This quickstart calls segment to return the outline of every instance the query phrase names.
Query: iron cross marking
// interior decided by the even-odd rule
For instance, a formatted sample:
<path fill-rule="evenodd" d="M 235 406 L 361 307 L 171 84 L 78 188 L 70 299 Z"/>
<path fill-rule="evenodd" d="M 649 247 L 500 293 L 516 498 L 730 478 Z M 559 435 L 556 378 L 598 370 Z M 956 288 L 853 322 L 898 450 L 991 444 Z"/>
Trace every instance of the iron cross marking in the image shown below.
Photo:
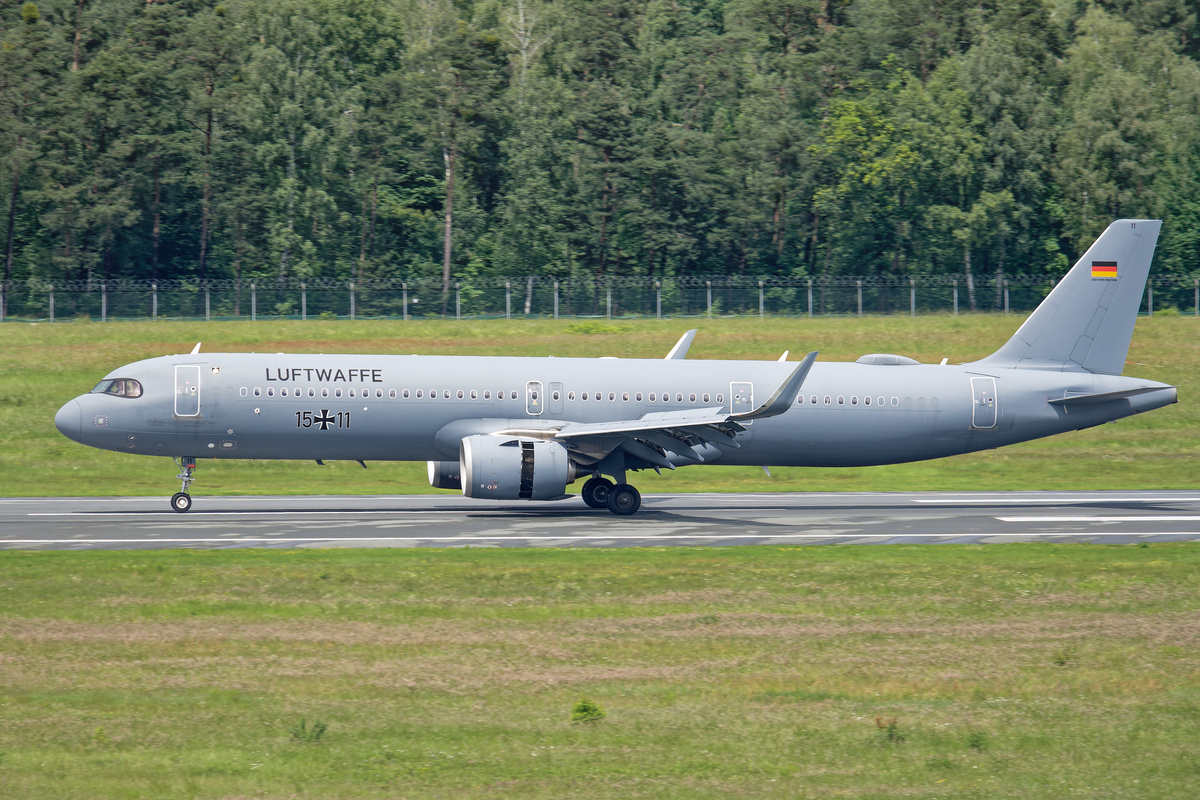
<path fill-rule="evenodd" d="M 327 409 L 321 409 L 321 416 L 315 416 L 313 419 L 313 423 L 319 425 L 321 431 L 328 430 L 329 426 L 337 422 L 337 418 L 331 415 Z"/>

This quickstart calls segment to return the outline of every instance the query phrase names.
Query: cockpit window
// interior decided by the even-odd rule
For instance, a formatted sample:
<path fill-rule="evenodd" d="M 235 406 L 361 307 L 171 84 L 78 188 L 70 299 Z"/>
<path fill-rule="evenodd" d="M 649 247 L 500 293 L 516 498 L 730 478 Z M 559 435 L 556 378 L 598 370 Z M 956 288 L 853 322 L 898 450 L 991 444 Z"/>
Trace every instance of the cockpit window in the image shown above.
<path fill-rule="evenodd" d="M 141 383 L 133 379 L 108 379 L 101 382 L 94 387 L 91 393 L 101 393 L 125 397 L 135 398 L 142 396 L 142 388 Z"/>

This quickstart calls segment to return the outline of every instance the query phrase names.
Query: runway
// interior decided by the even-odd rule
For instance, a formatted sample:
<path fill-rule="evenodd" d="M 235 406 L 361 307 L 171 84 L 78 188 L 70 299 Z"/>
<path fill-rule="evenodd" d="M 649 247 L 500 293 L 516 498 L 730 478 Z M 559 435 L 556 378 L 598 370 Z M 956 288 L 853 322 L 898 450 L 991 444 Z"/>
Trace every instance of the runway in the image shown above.
<path fill-rule="evenodd" d="M 275 497 L 196 497 L 192 511 L 182 515 L 171 510 L 166 497 L 96 498 L 0 498 L 0 548 L 38 550 L 90 549 L 386 547 L 592 547 L 967 543 L 1042 542 L 1100 542 L 1113 544 L 1200 540 L 1200 492 L 1164 492 L 817 493 L 645 495 L 640 513 L 625 518 L 588 508 L 577 498 L 554 503 L 487 503 L 452 495 Z"/>

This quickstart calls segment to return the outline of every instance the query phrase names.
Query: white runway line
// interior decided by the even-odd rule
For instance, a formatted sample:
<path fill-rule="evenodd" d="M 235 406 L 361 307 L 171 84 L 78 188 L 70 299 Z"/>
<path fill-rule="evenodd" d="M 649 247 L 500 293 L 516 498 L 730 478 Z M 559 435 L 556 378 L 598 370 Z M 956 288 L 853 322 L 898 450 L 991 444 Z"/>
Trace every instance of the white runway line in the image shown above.
<path fill-rule="evenodd" d="M 1049 538 L 1068 535 L 1084 535 L 1094 537 L 1139 536 L 1200 536 L 1200 531 L 1180 532 L 1113 532 L 1078 534 L 1058 532 L 1023 533 L 909 534 L 740 534 L 715 535 L 703 534 L 653 535 L 609 535 L 491 536 L 417 537 L 300 537 L 270 538 L 266 536 L 251 537 L 143 539 L 0 539 L 0 544 L 174 544 L 331 543 L 341 544 L 363 542 L 439 542 L 484 543 L 502 541 L 526 542 L 635 541 L 760 539 L 769 540 L 789 539 L 838 540 L 885 539 L 907 539 L 920 538 L 954 540 L 966 538 L 990 539 L 1019 537 L 1028 538 Z"/>
<path fill-rule="evenodd" d="M 1160 515 L 1158 516 L 1027 516 L 995 517 L 998 521 L 1019 523 L 1034 522 L 1113 523 L 1137 522 L 1135 523 L 1156 522 L 1199 521 L 1200 515 Z"/>

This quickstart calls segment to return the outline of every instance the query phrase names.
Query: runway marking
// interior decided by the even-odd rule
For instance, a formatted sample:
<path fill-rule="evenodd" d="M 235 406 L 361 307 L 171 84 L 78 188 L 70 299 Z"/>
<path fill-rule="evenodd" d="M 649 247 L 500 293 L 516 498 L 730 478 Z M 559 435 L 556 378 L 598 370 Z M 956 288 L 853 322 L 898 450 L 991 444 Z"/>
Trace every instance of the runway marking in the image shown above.
<path fill-rule="evenodd" d="M 1027 516 L 996 517 L 997 520 L 1004 522 L 1059 522 L 1092 523 L 1151 522 L 1200 521 L 1200 516 L 1194 515 L 1161 515 L 1159 516 Z"/>
<path fill-rule="evenodd" d="M 472 509 L 458 510 L 437 510 L 369 509 L 352 509 L 337 511 L 309 510 L 302 509 L 288 510 L 205 511 L 196 511 L 185 513 L 155 510 L 114 512 L 91 511 L 75 512 L 29 512 L 25 516 L 34 517 L 102 517 L 106 516 L 133 517 L 158 517 L 177 518 L 181 521 L 211 516 L 235 516 L 244 517 L 258 515 L 303 515 L 307 516 L 324 515 L 358 515 L 381 514 L 462 514 L 476 511 L 499 510 L 494 507 L 477 507 Z"/>
<path fill-rule="evenodd" d="M 1200 536 L 1200 531 L 1181 532 L 1101 532 L 1082 534 L 1068 534 L 1060 532 L 1010 533 L 923 534 L 917 533 L 883 534 L 740 534 L 716 535 L 701 534 L 643 535 L 523 536 L 385 537 L 301 537 L 274 539 L 263 536 L 254 537 L 144 539 L 0 539 L 0 544 L 219 544 L 267 542 L 274 543 L 320 543 L 327 542 L 344 543 L 367 542 L 475 542 L 520 541 L 566 542 L 585 541 L 708 540 L 749 539 L 902 539 L 923 538 L 952 540 L 967 538 L 987 539 L 1021 537 L 1046 538 L 1070 535 L 1083 535 L 1095 537 L 1142 536 Z"/>
<path fill-rule="evenodd" d="M 1193 496 L 1149 497 L 1114 497 L 1110 496 L 1047 498 L 1031 497 L 1013 498 L 981 496 L 972 498 L 913 498 L 912 502 L 923 504 L 940 504 L 949 505 L 972 504 L 1019 505 L 1054 504 L 1075 505 L 1093 503 L 1137 502 L 1142 503 L 1173 502 L 1194 502 L 1198 499 Z"/>

